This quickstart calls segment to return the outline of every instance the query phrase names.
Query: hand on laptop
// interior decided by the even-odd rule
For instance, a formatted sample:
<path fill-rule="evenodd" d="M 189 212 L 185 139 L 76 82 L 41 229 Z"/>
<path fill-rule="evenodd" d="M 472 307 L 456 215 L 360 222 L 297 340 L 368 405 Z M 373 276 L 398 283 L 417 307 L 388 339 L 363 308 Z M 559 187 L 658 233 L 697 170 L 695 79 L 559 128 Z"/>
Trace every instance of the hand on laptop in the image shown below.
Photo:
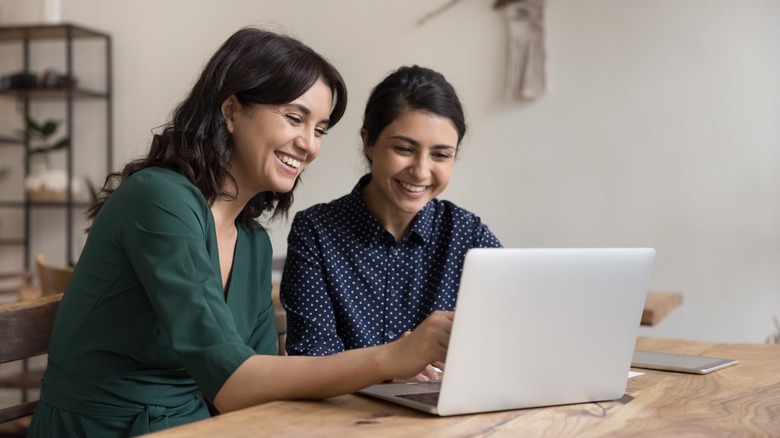
<path fill-rule="evenodd" d="M 425 367 L 426 368 L 411 379 L 393 379 L 398 382 L 403 380 L 408 381 L 417 381 L 422 382 L 435 381 L 440 380 L 441 376 L 440 375 L 444 367 L 444 362 L 436 362 L 436 364 L 430 364 Z M 408 336 L 412 331 L 407 331 L 401 336 L 403 337 Z"/>
<path fill-rule="evenodd" d="M 443 373 L 443 363 L 437 362 L 435 365 L 433 364 L 426 366 L 425 369 L 413 377 L 411 378 L 400 378 L 392 379 L 391 383 L 425 382 L 429 382 L 441 380 Z"/>
<path fill-rule="evenodd" d="M 443 368 L 450 336 L 454 311 L 435 311 L 416 328 L 411 332 L 407 332 L 398 340 L 394 342 L 397 356 L 404 359 L 396 362 L 400 368 L 396 378 L 423 381 L 438 380 L 440 374 L 433 367 Z"/>

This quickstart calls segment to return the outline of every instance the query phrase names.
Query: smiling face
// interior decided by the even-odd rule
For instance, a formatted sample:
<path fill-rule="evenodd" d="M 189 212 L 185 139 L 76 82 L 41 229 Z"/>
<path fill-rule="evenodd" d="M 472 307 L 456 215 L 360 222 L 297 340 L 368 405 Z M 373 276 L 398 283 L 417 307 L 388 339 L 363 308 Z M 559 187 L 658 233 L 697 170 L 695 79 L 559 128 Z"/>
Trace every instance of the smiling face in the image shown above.
<path fill-rule="evenodd" d="M 268 191 L 289 192 L 303 169 L 317 157 L 323 136 L 327 133 L 330 123 L 329 119 L 332 101 L 331 89 L 320 79 L 308 90 L 290 103 L 280 105 L 258 104 L 243 107 L 233 95 L 222 104 L 222 112 L 233 139 L 234 151 L 231 161 L 230 171 L 237 183 L 239 197 L 249 199 L 258 193 Z"/>
<path fill-rule="evenodd" d="M 448 184 L 458 146 L 458 133 L 450 119 L 425 111 L 411 110 L 405 112 L 382 130 L 374 145 L 366 145 L 367 133 L 363 130 L 364 151 L 371 163 L 372 179 L 363 191 L 369 209 L 392 234 L 398 238 L 405 234 L 414 217 L 426 204 L 444 191 Z"/>

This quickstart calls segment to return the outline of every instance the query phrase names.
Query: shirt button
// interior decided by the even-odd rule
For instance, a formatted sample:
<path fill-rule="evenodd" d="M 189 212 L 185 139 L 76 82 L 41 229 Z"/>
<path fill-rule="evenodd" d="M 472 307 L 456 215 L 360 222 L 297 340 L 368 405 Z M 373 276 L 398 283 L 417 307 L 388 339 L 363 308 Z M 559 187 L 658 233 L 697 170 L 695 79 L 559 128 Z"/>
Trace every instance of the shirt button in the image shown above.
<path fill-rule="evenodd" d="M 391 290 L 390 293 L 391 296 L 394 297 L 397 295 L 397 291 L 395 290 Z"/>
<path fill-rule="evenodd" d="M 395 247 L 391 249 L 391 254 L 393 255 L 397 255 L 399 251 L 400 250 L 396 247 Z"/>
<path fill-rule="evenodd" d="M 391 331 L 388 332 L 388 336 L 390 339 L 394 339 L 396 336 L 395 332 L 391 330 Z"/>

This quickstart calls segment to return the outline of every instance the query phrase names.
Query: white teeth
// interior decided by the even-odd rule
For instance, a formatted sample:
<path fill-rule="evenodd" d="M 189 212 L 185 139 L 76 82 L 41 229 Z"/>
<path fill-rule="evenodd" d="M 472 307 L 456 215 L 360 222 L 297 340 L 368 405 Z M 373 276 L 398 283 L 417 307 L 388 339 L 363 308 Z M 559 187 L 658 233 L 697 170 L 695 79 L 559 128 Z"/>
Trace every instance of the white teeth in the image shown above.
<path fill-rule="evenodd" d="M 286 164 L 297 169 L 300 168 L 301 162 L 290 157 L 285 155 L 281 155 L 283 156 L 280 156 L 280 160 Z"/>
<path fill-rule="evenodd" d="M 405 189 L 412 192 L 421 192 L 425 190 L 426 186 L 418 186 L 409 184 L 404 182 L 400 182 L 401 186 Z"/>

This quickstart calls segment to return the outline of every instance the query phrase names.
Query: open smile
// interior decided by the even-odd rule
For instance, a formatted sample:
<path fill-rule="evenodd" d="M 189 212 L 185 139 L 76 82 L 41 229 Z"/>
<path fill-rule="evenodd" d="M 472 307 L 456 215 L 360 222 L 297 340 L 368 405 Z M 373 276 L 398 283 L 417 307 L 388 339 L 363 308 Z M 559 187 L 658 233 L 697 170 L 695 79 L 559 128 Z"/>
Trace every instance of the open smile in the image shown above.
<path fill-rule="evenodd" d="M 417 193 L 424 191 L 429 186 L 419 185 L 414 185 L 400 181 L 399 180 L 399 184 L 406 190 L 410 192 Z"/>
<path fill-rule="evenodd" d="M 302 162 L 292 157 L 287 155 L 280 154 L 276 156 L 279 160 L 288 166 L 295 169 L 300 169 Z"/>

